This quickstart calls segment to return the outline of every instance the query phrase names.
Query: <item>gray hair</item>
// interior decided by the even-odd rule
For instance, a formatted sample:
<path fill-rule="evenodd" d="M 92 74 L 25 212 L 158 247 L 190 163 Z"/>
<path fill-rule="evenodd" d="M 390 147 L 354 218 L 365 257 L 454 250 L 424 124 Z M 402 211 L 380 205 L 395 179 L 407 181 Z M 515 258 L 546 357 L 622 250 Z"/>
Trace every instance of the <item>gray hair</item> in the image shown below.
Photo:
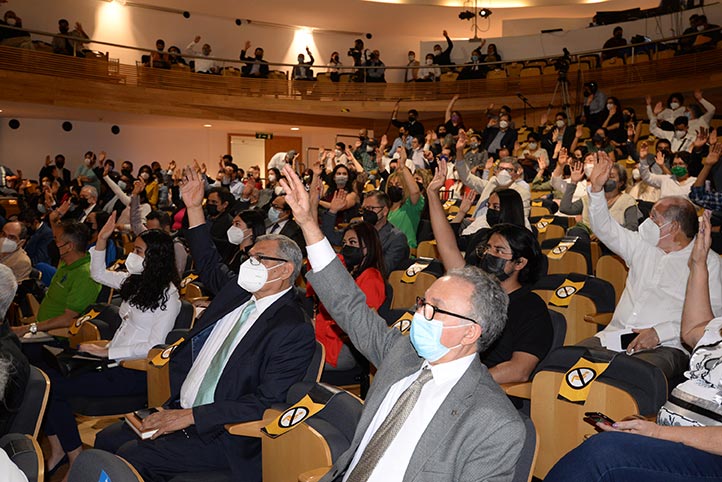
<path fill-rule="evenodd" d="M 0 401 L 5 402 L 5 394 L 8 383 L 10 379 L 10 376 L 14 368 L 11 360 L 7 358 L 0 356 Z"/>
<path fill-rule="evenodd" d="M 473 289 L 470 301 L 471 311 L 465 315 L 477 321 L 483 331 L 477 342 L 477 349 L 480 353 L 488 349 L 501 334 L 506 324 L 509 299 L 496 278 L 473 266 L 466 267 L 452 270 L 447 273 L 449 277 L 461 280 L 471 285 Z"/>
<path fill-rule="evenodd" d="M 697 233 L 699 228 L 699 224 L 696 210 L 693 204 L 686 198 L 679 196 L 668 196 L 655 203 L 655 208 L 662 204 L 666 204 L 666 210 L 656 209 L 659 213 L 666 221 L 671 222 L 675 221 L 679 224 L 680 229 L 687 238 L 692 239 Z"/>
<path fill-rule="evenodd" d="M 80 192 L 84 191 L 88 192 L 90 196 L 97 200 L 98 198 L 98 192 L 96 188 L 94 186 L 90 185 L 84 185 Z"/>
<path fill-rule="evenodd" d="M 294 265 L 294 270 L 291 279 L 292 285 L 299 276 L 302 267 L 303 259 L 303 255 L 297 243 L 285 235 L 275 234 L 267 234 L 257 238 L 256 243 L 263 241 L 275 241 L 278 245 L 278 249 L 277 256 L 287 260 Z"/>
<path fill-rule="evenodd" d="M 4 264 L 0 264 L 0 319 L 4 319 L 9 308 L 14 299 L 17 289 L 17 281 L 11 269 Z"/>

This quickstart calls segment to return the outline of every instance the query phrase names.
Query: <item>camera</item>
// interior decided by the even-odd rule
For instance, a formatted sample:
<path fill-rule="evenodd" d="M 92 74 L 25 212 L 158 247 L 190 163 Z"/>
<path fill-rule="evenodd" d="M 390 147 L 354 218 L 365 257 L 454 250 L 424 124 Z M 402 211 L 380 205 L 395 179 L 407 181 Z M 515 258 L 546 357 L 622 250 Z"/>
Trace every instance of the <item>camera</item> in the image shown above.
<path fill-rule="evenodd" d="M 560 77 L 568 73 L 571 63 L 571 55 L 566 46 L 563 50 L 563 56 L 557 59 L 554 63 L 555 70 L 559 73 Z"/>

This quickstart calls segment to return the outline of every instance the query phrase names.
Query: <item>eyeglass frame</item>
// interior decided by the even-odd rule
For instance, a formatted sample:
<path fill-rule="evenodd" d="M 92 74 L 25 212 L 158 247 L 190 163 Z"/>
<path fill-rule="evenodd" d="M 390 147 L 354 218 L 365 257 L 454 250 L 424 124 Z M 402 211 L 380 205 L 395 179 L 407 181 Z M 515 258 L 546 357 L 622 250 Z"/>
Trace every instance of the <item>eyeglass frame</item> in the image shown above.
<path fill-rule="evenodd" d="M 264 260 L 273 261 L 277 261 L 283 263 L 289 262 L 289 260 L 281 258 L 258 254 L 256 255 L 250 255 L 249 258 L 251 265 L 255 266 L 259 266 L 263 263 L 260 262 Z"/>
<path fill-rule="evenodd" d="M 430 303 L 428 303 L 424 297 L 416 296 L 416 313 L 421 309 L 421 313 L 424 318 L 428 321 L 432 321 L 436 313 L 444 314 L 469 321 L 476 324 L 480 324 L 475 320 L 470 318 L 459 314 L 444 310 Z M 425 310 L 425 306 L 430 306 L 432 310 L 432 314 L 431 318 L 427 317 Z"/>

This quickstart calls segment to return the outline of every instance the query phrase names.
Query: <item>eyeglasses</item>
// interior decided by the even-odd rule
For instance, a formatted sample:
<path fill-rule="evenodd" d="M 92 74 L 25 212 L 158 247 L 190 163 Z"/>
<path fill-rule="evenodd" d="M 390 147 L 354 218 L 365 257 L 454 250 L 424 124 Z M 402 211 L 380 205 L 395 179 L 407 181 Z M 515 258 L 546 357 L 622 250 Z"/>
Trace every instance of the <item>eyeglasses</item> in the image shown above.
<path fill-rule="evenodd" d="M 361 210 L 369 210 L 375 212 L 377 212 L 383 209 L 383 206 L 362 206 Z"/>
<path fill-rule="evenodd" d="M 431 304 L 426 302 L 425 298 L 421 297 L 416 297 L 416 312 L 421 312 L 425 319 L 429 321 L 433 320 L 436 313 L 446 314 L 447 315 L 452 316 L 476 323 L 477 321 L 468 317 L 461 315 L 448 311 L 441 309 Z"/>
<path fill-rule="evenodd" d="M 475 251 L 476 256 L 479 257 L 483 256 L 485 253 L 489 252 L 493 255 L 497 257 L 505 256 L 507 255 L 511 255 L 513 260 L 513 252 L 506 252 L 503 248 L 501 249 L 492 246 L 488 245 L 478 245 Z"/>
<path fill-rule="evenodd" d="M 272 261 L 276 261 L 284 263 L 289 261 L 286 259 L 275 257 L 263 255 L 250 255 L 249 259 L 252 266 L 257 266 L 261 265 L 261 261 L 265 260 Z"/>
<path fill-rule="evenodd" d="M 498 170 L 501 171 L 506 171 L 510 173 L 514 173 L 515 171 L 516 170 L 512 167 L 499 167 Z"/>

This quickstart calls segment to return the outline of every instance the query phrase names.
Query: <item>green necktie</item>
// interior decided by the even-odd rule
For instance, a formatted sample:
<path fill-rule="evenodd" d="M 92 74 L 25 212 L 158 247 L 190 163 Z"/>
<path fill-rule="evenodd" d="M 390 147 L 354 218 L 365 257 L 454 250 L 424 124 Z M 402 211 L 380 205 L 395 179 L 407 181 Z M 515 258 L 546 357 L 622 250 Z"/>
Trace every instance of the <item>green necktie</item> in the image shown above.
<path fill-rule="evenodd" d="M 198 390 L 194 405 L 195 406 L 211 403 L 214 401 L 214 394 L 218 382 L 231 351 L 235 344 L 236 339 L 242 327 L 249 317 L 251 313 L 255 311 L 255 302 L 251 300 L 242 311 L 238 320 L 226 337 L 222 344 L 211 361 Z"/>

